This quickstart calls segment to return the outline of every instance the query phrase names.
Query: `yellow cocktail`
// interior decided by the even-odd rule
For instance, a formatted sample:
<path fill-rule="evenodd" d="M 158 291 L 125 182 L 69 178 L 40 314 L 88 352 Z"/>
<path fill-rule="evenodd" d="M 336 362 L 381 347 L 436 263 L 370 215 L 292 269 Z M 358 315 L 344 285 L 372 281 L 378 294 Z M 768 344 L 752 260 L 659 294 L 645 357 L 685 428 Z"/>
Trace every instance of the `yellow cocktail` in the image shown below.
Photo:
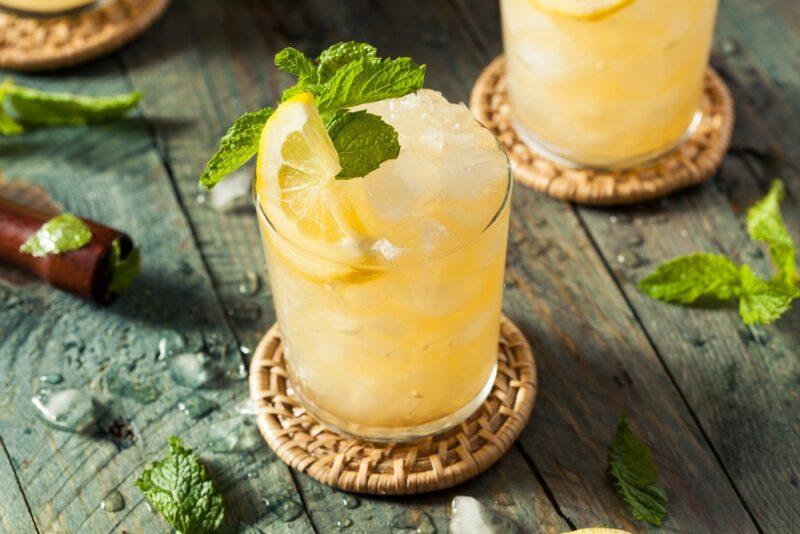
<path fill-rule="evenodd" d="M 699 118 L 698 111 L 718 0 L 501 0 L 508 89 L 515 128 L 526 142 L 552 157 L 581 166 L 620 168 L 631 166 L 656 156 L 673 147 L 688 133 Z"/>
<path fill-rule="evenodd" d="M 272 116 L 262 139 L 255 190 L 273 298 L 287 351 L 286 356 L 291 382 L 306 408 L 322 421 L 347 433 L 373 439 L 412 439 L 458 424 L 483 402 L 493 383 L 496 366 L 511 185 L 506 156 L 488 131 L 476 123 L 465 106 L 448 103 L 440 94 L 426 89 L 400 98 L 363 105 L 399 131 L 400 155 L 361 179 L 335 180 L 339 164 L 308 93 L 293 98 Z"/>

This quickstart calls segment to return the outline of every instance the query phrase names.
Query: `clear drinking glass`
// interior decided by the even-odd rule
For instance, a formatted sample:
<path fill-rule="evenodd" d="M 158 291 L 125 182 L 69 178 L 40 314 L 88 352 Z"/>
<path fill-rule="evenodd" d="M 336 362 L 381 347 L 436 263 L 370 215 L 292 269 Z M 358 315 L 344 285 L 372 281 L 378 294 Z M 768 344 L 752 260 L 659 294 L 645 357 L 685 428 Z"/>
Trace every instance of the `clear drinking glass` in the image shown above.
<path fill-rule="evenodd" d="M 461 423 L 479 407 L 490 391 L 495 378 L 512 181 L 506 157 L 487 130 L 488 143 L 479 150 L 500 151 L 502 164 L 482 167 L 487 181 L 496 181 L 491 194 L 463 201 L 433 198 L 425 215 L 443 221 L 457 221 L 477 206 L 486 217 L 480 225 L 459 235 L 459 223 L 450 224 L 447 236 L 435 235 L 437 227 L 427 224 L 418 237 L 407 218 L 394 224 L 387 214 L 395 199 L 397 204 L 406 203 L 407 184 L 386 183 L 380 190 L 390 204 L 376 212 L 385 228 L 400 241 L 403 228 L 415 235 L 396 255 L 387 239 L 377 239 L 372 247 L 383 255 L 380 264 L 353 264 L 329 259 L 319 250 L 311 250 L 281 232 L 256 194 L 256 203 L 273 299 L 286 350 L 285 354 L 290 381 L 306 409 L 325 424 L 343 433 L 373 440 L 409 440 L 429 435 Z M 367 212 L 362 192 L 382 178 L 371 175 L 337 184 L 345 189 L 358 214 Z M 383 164 L 405 167 L 420 188 L 428 185 L 422 160 L 401 154 L 400 160 Z M 448 158 L 447 135 L 458 136 L 459 132 L 446 132 L 442 158 Z M 403 151 L 410 143 L 399 127 Z M 433 250 L 425 244 L 429 237 L 437 244 Z M 467 120 L 475 123 L 464 107 Z M 453 152 L 452 158 L 464 158 Z"/>
<path fill-rule="evenodd" d="M 576 166 L 626 168 L 653 158 L 676 146 L 697 124 L 705 70 L 708 60 L 718 0 L 622 0 L 615 10 L 589 17 L 572 16 L 559 10 L 566 4 L 576 4 L 571 0 L 501 0 L 501 5 L 508 88 L 513 125 L 525 142 L 554 159 Z"/>

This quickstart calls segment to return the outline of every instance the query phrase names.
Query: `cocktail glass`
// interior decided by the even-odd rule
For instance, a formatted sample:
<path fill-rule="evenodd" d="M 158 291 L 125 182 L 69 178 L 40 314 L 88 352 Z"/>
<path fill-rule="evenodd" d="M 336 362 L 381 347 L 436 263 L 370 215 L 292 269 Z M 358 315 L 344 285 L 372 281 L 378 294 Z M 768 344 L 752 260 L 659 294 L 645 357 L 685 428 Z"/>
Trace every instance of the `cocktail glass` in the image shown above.
<path fill-rule="evenodd" d="M 514 127 L 524 141 L 538 151 L 554 159 L 573 166 L 608 168 L 627 168 L 654 158 L 673 148 L 692 132 L 700 117 L 699 109 L 718 0 L 501 0 L 501 4 L 508 93 Z"/>
<path fill-rule="evenodd" d="M 426 436 L 459 424 L 479 407 L 493 386 L 496 369 L 511 185 L 507 158 L 492 135 L 475 121 L 463 105 L 450 104 L 436 92 L 425 90 L 405 97 L 364 106 L 399 130 L 401 155 L 364 178 L 335 181 L 337 202 L 348 202 L 367 231 L 355 240 L 344 238 L 331 247 L 309 249 L 304 241 L 285 235 L 270 213 L 281 209 L 256 193 L 256 202 L 274 303 L 286 350 L 285 354 L 290 383 L 306 409 L 325 424 L 345 434 L 373 440 L 405 441 Z M 368 254 L 356 253 L 357 261 L 342 261 L 353 247 Z"/>

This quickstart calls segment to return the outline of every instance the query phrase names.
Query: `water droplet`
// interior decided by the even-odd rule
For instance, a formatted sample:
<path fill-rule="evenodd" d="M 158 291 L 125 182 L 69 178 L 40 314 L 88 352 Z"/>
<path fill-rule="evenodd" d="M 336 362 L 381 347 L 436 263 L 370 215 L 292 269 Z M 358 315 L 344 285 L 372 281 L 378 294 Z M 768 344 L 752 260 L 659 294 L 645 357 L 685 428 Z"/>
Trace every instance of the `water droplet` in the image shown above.
<path fill-rule="evenodd" d="M 257 303 L 251 302 L 240 302 L 227 309 L 227 313 L 233 320 L 245 323 L 252 323 L 259 319 L 261 315 L 261 308 Z"/>
<path fill-rule="evenodd" d="M 63 380 L 63 376 L 58 373 L 50 373 L 48 374 L 44 374 L 39 377 L 39 381 L 43 384 L 52 385 L 60 384 Z"/>
<path fill-rule="evenodd" d="M 219 407 L 218 403 L 201 395 L 193 395 L 178 402 L 178 408 L 185 413 L 194 419 L 200 419 L 208 415 Z"/>
<path fill-rule="evenodd" d="M 513 498 L 509 493 L 505 492 L 500 492 L 494 496 L 494 503 L 501 506 L 512 506 L 515 502 Z"/>
<path fill-rule="evenodd" d="M 295 520 L 302 514 L 303 510 L 302 506 L 297 502 L 289 497 L 271 497 L 263 500 L 269 511 L 276 515 L 282 522 L 290 522 Z"/>
<path fill-rule="evenodd" d="M 735 39 L 731 38 L 725 38 L 721 43 L 720 48 L 721 52 L 726 55 L 732 55 L 736 54 L 739 50 L 739 44 Z"/>
<path fill-rule="evenodd" d="M 199 192 L 195 198 L 196 203 L 200 205 L 205 205 L 208 199 L 208 194 L 204 192 Z"/>
<path fill-rule="evenodd" d="M 239 294 L 250 296 L 257 293 L 261 284 L 261 280 L 258 274 L 253 271 L 247 271 L 238 286 L 238 290 Z"/>
<path fill-rule="evenodd" d="M 248 371 L 246 365 L 241 362 L 236 368 L 230 369 L 226 372 L 226 376 L 230 379 L 235 381 L 244 380 L 248 378 Z"/>
<path fill-rule="evenodd" d="M 106 497 L 100 504 L 100 508 L 108 512 L 116 512 L 124 509 L 125 505 L 125 501 L 123 495 L 119 491 L 113 490 L 115 491 L 110 492 Z"/>
<path fill-rule="evenodd" d="M 352 526 L 353 525 L 353 521 L 348 516 L 336 521 L 336 527 L 340 530 L 344 530 Z"/>
<path fill-rule="evenodd" d="M 468 496 L 456 496 L 452 502 L 452 512 L 449 527 L 450 534 L 491 534 L 495 533 L 512 534 L 522 532 L 518 525 L 509 518 L 485 507 L 477 500 Z"/>
<path fill-rule="evenodd" d="M 236 405 L 235 410 L 238 413 L 244 415 L 258 415 L 260 411 L 259 408 L 259 401 L 255 399 L 247 399 L 242 401 Z"/>
<path fill-rule="evenodd" d="M 53 390 L 44 390 L 30 400 L 37 410 L 40 417 L 48 424 L 60 430 L 75 432 L 80 432 L 87 430 L 94 421 L 94 408 L 91 396 L 85 391 L 72 388 Z"/>
<path fill-rule="evenodd" d="M 609 216 L 609 221 L 613 224 L 627 224 L 631 223 L 632 219 L 630 215 L 626 214 L 618 214 Z"/>
<path fill-rule="evenodd" d="M 412 531 L 418 534 L 436 534 L 436 529 L 431 518 L 426 512 L 418 510 L 408 510 L 404 510 L 392 517 L 390 524 L 391 529 L 395 531 Z"/>
<path fill-rule="evenodd" d="M 249 419 L 242 416 L 235 416 L 214 423 L 208 430 L 206 438 L 206 448 L 213 452 L 221 453 L 244 452 L 250 452 L 259 448 L 264 444 L 257 428 Z"/>
<path fill-rule="evenodd" d="M 126 378 L 120 374 L 117 370 L 111 370 L 106 376 L 106 385 L 109 392 L 116 395 L 132 399 L 143 404 L 149 404 L 155 401 L 159 398 L 159 391 L 152 381 L 145 382 Z"/>
<path fill-rule="evenodd" d="M 180 385 L 192 388 L 200 388 L 215 378 L 219 375 L 219 370 L 211 359 L 202 353 L 184 353 L 175 356 L 169 360 L 169 367 L 173 380 Z"/>
<path fill-rule="evenodd" d="M 624 239 L 626 245 L 630 247 L 641 247 L 644 243 L 644 238 L 639 234 L 631 234 Z"/>
<path fill-rule="evenodd" d="M 249 355 L 251 353 L 251 349 L 248 347 L 244 345 L 241 345 L 239 348 L 241 354 L 245 355 Z"/>
<path fill-rule="evenodd" d="M 344 507 L 348 509 L 354 509 L 358 507 L 361 502 L 359 498 L 355 495 L 345 493 L 341 495 L 341 502 Z"/>
<path fill-rule="evenodd" d="M 630 250 L 626 250 L 619 253 L 616 257 L 618 263 L 627 267 L 637 267 L 643 264 L 643 259 L 635 252 Z"/>
<path fill-rule="evenodd" d="M 160 361 L 164 360 L 168 356 L 172 356 L 179 350 L 183 349 L 186 345 L 186 341 L 183 335 L 177 332 L 172 331 L 167 333 L 159 340 L 158 349 L 157 360 Z"/>
<path fill-rule="evenodd" d="M 681 229 L 679 233 L 681 237 L 687 237 L 688 235 L 688 231 L 684 229 Z"/>
<path fill-rule="evenodd" d="M 259 473 L 256 471 L 251 471 L 247 473 L 246 476 L 249 479 L 254 479 L 259 477 Z"/>

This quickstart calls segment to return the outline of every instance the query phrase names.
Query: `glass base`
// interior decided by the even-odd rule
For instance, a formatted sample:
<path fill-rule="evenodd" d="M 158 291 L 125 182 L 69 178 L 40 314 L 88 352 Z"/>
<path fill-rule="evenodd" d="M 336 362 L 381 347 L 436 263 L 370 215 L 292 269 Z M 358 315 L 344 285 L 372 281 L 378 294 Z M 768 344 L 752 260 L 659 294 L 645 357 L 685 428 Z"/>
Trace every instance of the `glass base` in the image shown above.
<path fill-rule="evenodd" d="M 609 171 L 627 170 L 636 167 L 643 166 L 670 152 L 679 146 L 695 132 L 702 119 L 702 113 L 699 109 L 694 115 L 688 127 L 678 140 L 662 148 L 621 160 L 601 164 L 582 162 L 571 159 L 564 149 L 548 143 L 536 137 L 517 120 L 512 111 L 510 119 L 512 126 L 520 139 L 532 150 L 548 159 L 566 167 L 578 169 L 589 169 Z"/>
<path fill-rule="evenodd" d="M 292 387 L 294 395 L 298 397 L 306 411 L 326 426 L 338 433 L 356 439 L 375 442 L 399 443 L 416 441 L 448 430 L 460 424 L 474 413 L 487 398 L 493 387 L 497 371 L 497 364 L 495 364 L 485 385 L 475 398 L 455 412 L 439 419 L 416 426 L 400 427 L 377 427 L 361 425 L 340 418 L 326 411 L 304 397 L 298 389 Z M 292 380 L 290 371 L 290 388 Z"/>

